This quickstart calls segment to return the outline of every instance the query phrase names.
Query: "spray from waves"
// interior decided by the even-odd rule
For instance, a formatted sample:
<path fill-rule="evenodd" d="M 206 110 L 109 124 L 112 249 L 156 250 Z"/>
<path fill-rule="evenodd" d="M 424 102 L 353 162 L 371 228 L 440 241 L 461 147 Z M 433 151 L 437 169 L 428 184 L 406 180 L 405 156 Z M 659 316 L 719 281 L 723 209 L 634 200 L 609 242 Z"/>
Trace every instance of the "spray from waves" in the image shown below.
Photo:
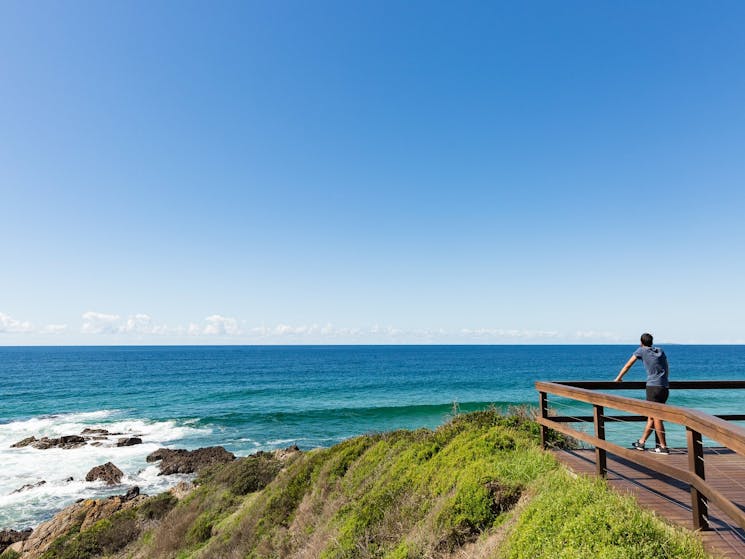
<path fill-rule="evenodd" d="M 182 480 L 185 476 L 158 476 L 158 466 L 146 463 L 146 456 L 158 448 L 187 440 L 191 441 L 208 440 L 211 429 L 176 422 L 171 420 L 157 421 L 128 417 L 118 410 L 101 410 L 93 412 L 40 416 L 0 425 L 0 463 L 4 464 L 0 471 L 0 527 L 17 529 L 35 525 L 49 518 L 57 511 L 81 498 L 95 498 L 122 493 L 130 486 L 138 485 L 143 492 L 151 494 L 163 491 Z M 85 429 L 104 429 L 115 434 L 96 442 L 101 446 L 87 445 L 72 449 L 51 448 L 42 450 L 28 446 L 21 448 L 9 448 L 15 443 L 29 436 L 56 438 L 64 435 L 79 434 Z M 101 482 L 86 482 L 85 477 L 90 468 L 111 461 L 125 473 L 121 486 L 107 487 Z M 116 442 L 121 436 L 139 436 L 144 443 L 132 446 L 117 447 Z"/>

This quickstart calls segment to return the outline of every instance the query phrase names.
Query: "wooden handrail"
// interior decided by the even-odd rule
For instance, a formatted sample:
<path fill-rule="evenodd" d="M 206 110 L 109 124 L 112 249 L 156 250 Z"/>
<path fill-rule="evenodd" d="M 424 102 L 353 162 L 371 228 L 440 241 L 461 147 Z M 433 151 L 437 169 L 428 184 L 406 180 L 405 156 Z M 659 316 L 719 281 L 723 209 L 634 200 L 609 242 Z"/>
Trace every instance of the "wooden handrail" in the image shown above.
<path fill-rule="evenodd" d="M 745 428 L 729 423 L 722 418 L 691 409 L 637 399 L 596 392 L 594 390 L 642 389 L 646 383 L 629 382 L 581 381 L 545 382 L 538 381 L 535 385 L 540 395 L 540 416 L 537 420 L 542 427 L 541 437 L 545 448 L 547 439 L 545 429 L 552 429 L 596 447 L 596 466 L 599 475 L 605 476 L 606 451 L 608 451 L 688 484 L 691 488 L 692 506 L 695 528 L 705 529 L 709 527 L 706 513 L 709 502 L 715 504 L 745 530 L 745 512 L 705 480 L 704 457 L 701 436 L 705 436 L 745 457 Z M 615 416 L 604 415 L 606 407 L 634 414 L 633 419 L 639 420 L 650 416 L 681 425 L 686 428 L 689 454 L 689 469 L 685 470 L 605 440 L 604 420 Z M 593 416 L 572 417 L 549 417 L 548 393 L 583 402 L 594 405 Z M 745 381 L 678 381 L 670 384 L 671 389 L 736 389 L 745 388 Z M 568 424 L 584 419 L 595 422 L 595 436 L 571 428 Z M 722 417 L 741 419 L 739 415 Z"/>
<path fill-rule="evenodd" d="M 587 403 L 607 407 L 645 416 L 651 416 L 675 423 L 694 430 L 744 456 L 745 456 L 745 428 L 739 426 L 705 413 L 690 409 L 638 399 L 600 393 L 587 389 L 556 383 L 539 381 L 534 384 L 539 392 L 544 392 L 577 400 Z"/>

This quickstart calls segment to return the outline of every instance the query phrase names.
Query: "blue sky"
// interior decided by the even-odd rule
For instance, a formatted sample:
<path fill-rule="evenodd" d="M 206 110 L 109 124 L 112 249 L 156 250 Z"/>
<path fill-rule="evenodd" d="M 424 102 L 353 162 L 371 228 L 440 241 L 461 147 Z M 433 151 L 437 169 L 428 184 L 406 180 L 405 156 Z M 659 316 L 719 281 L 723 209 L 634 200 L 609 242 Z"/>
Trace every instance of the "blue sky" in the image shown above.
<path fill-rule="evenodd" d="M 745 169 L 745 5 L 724 1 L 705 8 L 695 2 L 527 2 L 523 3 L 343 2 L 10 2 L 0 3 L 0 344 L 239 343 L 636 343 L 641 331 L 652 331 L 660 342 L 745 343 L 744 247 Z"/>

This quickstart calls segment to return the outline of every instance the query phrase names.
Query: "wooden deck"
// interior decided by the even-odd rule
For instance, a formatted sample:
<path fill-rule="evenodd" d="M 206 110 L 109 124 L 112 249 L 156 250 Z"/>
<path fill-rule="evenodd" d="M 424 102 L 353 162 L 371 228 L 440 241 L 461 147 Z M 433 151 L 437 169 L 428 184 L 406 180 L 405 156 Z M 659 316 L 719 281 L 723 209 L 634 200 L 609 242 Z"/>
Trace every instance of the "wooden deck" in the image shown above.
<path fill-rule="evenodd" d="M 687 484 L 608 452 L 607 456 L 608 480 L 611 486 L 621 491 L 632 493 L 640 505 L 653 511 L 670 522 L 692 530 L 691 495 Z M 706 479 L 711 485 L 723 493 L 745 512 L 745 458 L 729 449 L 705 449 Z M 699 532 L 705 547 L 713 556 L 725 558 L 745 558 L 745 530 L 732 525 L 732 520 L 712 506 L 709 511 L 710 530 Z M 595 451 L 591 450 L 567 450 L 555 451 L 557 458 L 577 473 L 595 475 Z M 670 456 L 647 454 L 681 468 L 688 468 L 688 457 L 685 449 L 672 449 Z"/>

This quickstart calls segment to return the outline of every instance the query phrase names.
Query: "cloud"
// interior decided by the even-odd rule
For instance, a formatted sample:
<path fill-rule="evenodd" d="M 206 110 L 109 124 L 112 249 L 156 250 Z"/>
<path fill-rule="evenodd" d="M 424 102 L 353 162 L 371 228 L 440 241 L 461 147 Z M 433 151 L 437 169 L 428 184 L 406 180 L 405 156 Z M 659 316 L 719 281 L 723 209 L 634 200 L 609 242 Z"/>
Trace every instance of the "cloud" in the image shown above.
<path fill-rule="evenodd" d="M 50 334 L 55 335 L 60 334 L 66 332 L 68 328 L 68 324 L 50 324 L 45 326 L 41 329 L 40 333 L 45 334 Z"/>
<path fill-rule="evenodd" d="M 6 314 L 0 312 L 0 333 L 26 333 L 34 331 L 31 322 L 17 320 Z"/>
<path fill-rule="evenodd" d="M 479 338 L 495 338 L 522 339 L 545 338 L 559 338 L 561 334 L 557 331 L 551 331 L 524 329 L 494 329 L 482 328 L 480 329 L 461 329 L 460 332 L 464 337 Z"/>
<path fill-rule="evenodd" d="M 81 333 L 92 334 L 116 334 L 119 330 L 120 315 L 101 313 L 92 311 L 88 311 L 82 315 L 83 323 L 81 329 Z"/>
<path fill-rule="evenodd" d="M 170 330 L 167 326 L 155 324 L 150 315 L 142 313 L 130 316 L 119 328 L 119 333 L 145 335 L 151 334 L 158 335 L 170 334 Z"/>
<path fill-rule="evenodd" d="M 216 314 L 205 318 L 207 324 L 202 331 L 202 334 L 214 336 L 233 336 L 240 335 L 242 332 L 238 322 L 235 318 L 221 316 L 221 315 Z"/>

